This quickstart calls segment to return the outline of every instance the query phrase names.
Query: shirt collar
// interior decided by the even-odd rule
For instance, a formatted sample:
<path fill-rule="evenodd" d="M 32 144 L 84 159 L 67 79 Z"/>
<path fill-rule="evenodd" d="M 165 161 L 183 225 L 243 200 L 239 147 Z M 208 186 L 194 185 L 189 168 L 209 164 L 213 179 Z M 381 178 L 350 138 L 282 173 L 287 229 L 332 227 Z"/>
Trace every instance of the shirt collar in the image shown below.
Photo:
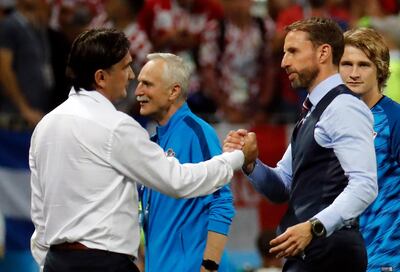
<path fill-rule="evenodd" d="M 190 110 L 187 103 L 185 102 L 171 117 L 165 125 L 161 125 L 157 127 L 157 134 L 160 138 L 161 137 L 169 131 L 169 129 L 175 125 L 179 120 L 185 117 Z"/>
<path fill-rule="evenodd" d="M 325 95 L 331 90 L 341 84 L 343 84 L 343 80 L 341 79 L 340 74 L 337 73 L 327 78 L 318 84 L 311 92 L 308 96 L 314 108 Z"/>
<path fill-rule="evenodd" d="M 69 97 L 74 96 L 82 95 L 90 97 L 98 103 L 112 107 L 114 109 L 116 109 L 112 102 L 99 92 L 95 90 L 88 91 L 82 88 L 80 88 L 79 92 L 75 92 L 77 91 L 72 87 L 69 93 Z"/>

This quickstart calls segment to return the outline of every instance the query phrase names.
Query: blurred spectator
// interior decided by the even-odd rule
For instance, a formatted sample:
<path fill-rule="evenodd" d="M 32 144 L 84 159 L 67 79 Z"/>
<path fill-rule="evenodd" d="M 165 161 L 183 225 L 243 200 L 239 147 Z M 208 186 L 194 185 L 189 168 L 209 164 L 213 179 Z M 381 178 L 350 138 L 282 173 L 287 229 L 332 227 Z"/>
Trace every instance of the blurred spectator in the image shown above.
<path fill-rule="evenodd" d="M 0 76 L 1 94 L 0 109 L 2 117 L 2 127 L 8 127 L 21 125 L 23 127 L 33 127 L 50 108 L 50 91 L 53 85 L 53 74 L 50 61 L 50 47 L 45 27 L 43 25 L 40 9 L 42 0 L 18 0 L 16 3 L 16 10 L 0 22 Z"/>
<path fill-rule="evenodd" d="M 290 6 L 294 4 L 294 0 L 268 0 L 267 3 L 267 8 L 269 15 L 273 21 L 276 21 L 278 16 L 281 12 L 281 11 L 286 9 Z"/>
<path fill-rule="evenodd" d="M 84 0 L 55 0 L 52 4 L 50 27 L 64 33 L 70 45 L 77 36 L 79 34 L 87 28 L 89 24 L 92 20 L 102 9 L 102 4 L 98 1 Z"/>
<path fill-rule="evenodd" d="M 400 10 L 400 2 L 397 0 L 380 0 L 381 5 L 383 9 L 387 15 L 392 15 L 397 14 Z"/>
<path fill-rule="evenodd" d="M 350 13 L 340 6 L 341 1 L 317 0 L 307 0 L 304 5 L 296 4 L 296 3 L 283 10 L 278 14 L 276 24 L 277 32 L 282 33 L 285 27 L 296 21 L 304 18 L 315 17 L 329 17 L 333 19 L 340 25 L 343 30 L 347 29 L 350 18 Z"/>
<path fill-rule="evenodd" d="M 393 0 L 354 0 L 350 2 L 350 12 L 357 23 L 358 19 L 366 17 L 366 18 L 371 17 L 384 17 L 384 16 L 397 14 L 399 11 L 399 7 L 400 3 L 396 3 L 399 1 Z"/>
<path fill-rule="evenodd" d="M 192 72 L 189 88 L 189 105 L 194 112 L 198 113 L 198 109 L 192 107 L 191 99 L 192 95 L 200 92 L 200 80 L 198 72 L 198 60 L 199 48 L 203 40 L 203 35 L 206 31 L 206 26 L 209 21 L 215 19 L 217 20 L 222 19 L 223 13 L 222 7 L 218 0 L 148 0 L 145 4 L 144 8 L 139 17 L 139 21 L 141 25 L 146 31 L 156 51 L 173 53 L 180 56 L 190 65 Z M 201 102 L 196 104 L 201 104 L 200 108 L 204 107 L 206 112 L 215 112 L 215 107 L 210 100 L 205 103 Z M 208 122 L 213 122 L 214 120 L 206 118 Z"/>
<path fill-rule="evenodd" d="M 131 42 L 130 51 L 133 61 L 133 70 L 137 75 L 146 61 L 146 55 L 152 51 L 152 45 L 149 40 L 146 33 L 139 25 L 137 21 L 137 16 L 141 11 L 145 1 L 143 0 L 105 0 L 105 11 L 107 15 L 107 22 L 102 26 L 114 27 L 123 31 L 130 41 Z"/>
<path fill-rule="evenodd" d="M 222 18 L 222 9 L 218 2 L 214 0 L 148 0 L 140 17 L 140 22 L 148 34 L 156 50 L 161 51 L 166 50 L 177 52 L 184 50 L 190 50 L 197 46 L 201 39 L 202 32 L 205 28 L 207 21 L 211 19 L 217 19 Z"/>
<path fill-rule="evenodd" d="M 90 27 L 97 27 L 116 28 L 124 32 L 130 41 L 130 48 L 129 50 L 133 61 L 132 68 L 136 76 L 146 61 L 146 55 L 152 51 L 152 45 L 145 31 L 140 26 L 136 20 L 142 9 L 146 0 L 104 0 L 104 11 L 91 22 Z M 118 108 L 117 109 L 127 113 L 134 117 L 142 126 L 146 126 L 148 118 L 144 117 L 139 114 L 139 106 L 135 98 L 134 93 L 137 83 L 137 81 L 130 81 L 127 93 L 127 97 L 114 105 Z"/>
<path fill-rule="evenodd" d="M 350 20 L 350 13 L 345 8 L 342 0 L 305 0 L 304 4 L 294 3 L 285 9 L 281 10 L 277 16 L 276 23 L 276 34 L 274 38 L 273 47 L 274 55 L 277 59 L 281 59 L 284 38 L 286 34 L 284 30 L 285 27 L 296 21 L 306 18 L 315 17 L 328 17 L 334 19 L 341 27 L 344 30 L 348 28 Z M 285 102 L 291 106 L 289 108 L 298 112 L 300 111 L 302 102 L 304 101 L 306 95 L 306 91 L 297 90 L 293 90 L 290 85 L 287 75 L 283 70 L 279 70 L 279 73 L 276 79 L 277 88 L 280 89 Z M 290 121 L 294 122 L 297 117 L 296 113 L 291 119 Z"/>
<path fill-rule="evenodd" d="M 52 0 L 40 0 L 41 5 L 39 9 L 38 8 L 41 24 L 45 30 L 48 38 L 50 48 L 49 49 L 51 67 L 54 78 L 54 83 L 50 92 L 49 109 L 53 109 L 64 101 L 68 96 L 71 84 L 68 81 L 65 74 L 66 64 L 67 59 L 69 50 L 71 45 L 65 33 L 58 29 L 50 28 L 50 21 L 52 13 Z"/>
<path fill-rule="evenodd" d="M 215 102 L 221 118 L 230 123 L 240 123 L 258 120 L 265 120 L 264 114 L 270 110 L 274 96 L 274 68 L 271 57 L 271 38 L 273 34 L 273 30 L 268 19 L 253 17 L 251 13 L 252 0 L 222 0 L 225 18 L 224 20 L 214 20 L 209 23 L 205 32 L 204 40 L 200 48 L 199 61 L 201 69 L 202 80 L 201 90 L 211 102 Z"/>
<path fill-rule="evenodd" d="M 355 0 L 351 5 L 351 10 L 353 18 L 352 26 L 355 27 L 369 27 L 371 18 L 382 18 L 386 16 L 382 6 L 379 0 Z"/>
<path fill-rule="evenodd" d="M 51 61 L 54 73 L 55 83 L 52 93 L 51 108 L 56 107 L 67 99 L 71 86 L 71 84 L 65 75 L 66 65 L 69 51 L 73 41 L 82 31 L 86 29 L 97 11 L 96 1 L 86 0 L 48 0 L 51 2 L 48 6 L 47 28 L 51 49 Z"/>
<path fill-rule="evenodd" d="M 263 230 L 259 235 L 257 239 L 257 248 L 261 258 L 262 262 L 262 266 L 254 271 L 255 272 L 278 272 L 282 271 L 282 260 L 281 258 L 277 258 L 274 254 L 269 253 L 270 248 L 271 248 L 269 244 L 271 240 L 275 238 L 276 236 L 275 232 L 272 230 Z"/>
<path fill-rule="evenodd" d="M 386 83 L 386 87 L 384 92 L 387 96 L 400 103 L 400 16 L 388 16 L 381 18 L 371 18 L 371 26 L 381 33 L 384 38 L 387 45 L 389 49 L 390 57 L 390 76 Z"/>

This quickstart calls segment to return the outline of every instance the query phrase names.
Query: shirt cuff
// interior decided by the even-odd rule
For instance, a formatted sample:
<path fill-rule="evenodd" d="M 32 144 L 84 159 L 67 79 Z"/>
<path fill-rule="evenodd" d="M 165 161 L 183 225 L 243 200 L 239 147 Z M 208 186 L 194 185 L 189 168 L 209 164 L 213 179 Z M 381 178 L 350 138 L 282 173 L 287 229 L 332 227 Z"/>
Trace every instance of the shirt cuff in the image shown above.
<path fill-rule="evenodd" d="M 329 207 L 320 212 L 315 216 L 314 217 L 318 219 L 324 226 L 326 231 L 326 235 L 327 237 L 331 235 L 335 230 L 339 229 L 345 225 L 342 222 L 340 214 L 336 213 L 333 209 L 329 209 L 331 208 Z"/>
<path fill-rule="evenodd" d="M 219 156 L 229 164 L 233 169 L 234 170 L 239 170 L 243 166 L 244 160 L 244 155 L 242 151 L 240 150 L 235 150 L 231 152 L 225 152 Z"/>
<path fill-rule="evenodd" d="M 214 221 L 209 221 L 208 226 L 208 231 L 210 231 L 221 234 L 227 236 L 229 231 L 230 224 L 224 223 L 226 222 Z"/>

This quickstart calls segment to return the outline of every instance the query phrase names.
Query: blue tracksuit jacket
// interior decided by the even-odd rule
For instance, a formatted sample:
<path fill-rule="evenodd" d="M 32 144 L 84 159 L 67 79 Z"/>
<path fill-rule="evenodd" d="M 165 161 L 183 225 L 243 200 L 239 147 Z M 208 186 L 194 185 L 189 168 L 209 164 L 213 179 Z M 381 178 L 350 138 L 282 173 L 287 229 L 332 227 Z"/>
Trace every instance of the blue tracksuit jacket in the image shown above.
<path fill-rule="evenodd" d="M 189 199 L 175 199 L 148 188 L 143 188 L 142 201 L 146 247 L 145 254 L 145 266 L 146 272 L 157 272 L 168 271 L 188 272 L 199 271 L 203 257 L 203 253 L 205 249 L 208 230 L 227 235 L 234 213 L 233 199 L 229 187 L 225 186 L 211 195 Z M 213 156 L 221 153 L 220 143 L 214 130 L 211 126 L 191 112 L 186 102 L 171 118 L 166 125 L 157 127 L 156 135 L 151 138 L 165 150 L 167 156 L 174 156 L 182 163 L 194 163 L 206 160 Z M 224 271 L 224 260 L 222 260 L 219 271 Z"/>
<path fill-rule="evenodd" d="M 393 271 L 400 271 L 400 105 L 389 98 L 384 96 L 371 110 L 374 116 L 375 146 L 377 162 L 377 168 L 379 192 L 376 199 L 360 217 L 360 224 L 362 233 L 366 244 L 368 255 L 368 272 Z"/>

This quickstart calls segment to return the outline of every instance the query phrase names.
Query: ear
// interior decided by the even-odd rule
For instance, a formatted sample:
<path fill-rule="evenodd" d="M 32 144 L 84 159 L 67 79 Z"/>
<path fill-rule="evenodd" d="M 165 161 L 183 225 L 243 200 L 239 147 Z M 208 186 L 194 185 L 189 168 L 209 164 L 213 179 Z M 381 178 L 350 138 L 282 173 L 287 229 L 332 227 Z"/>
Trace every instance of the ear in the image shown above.
<path fill-rule="evenodd" d="M 330 45 L 326 44 L 321 44 L 323 45 L 319 46 L 318 51 L 319 56 L 318 57 L 320 63 L 324 63 L 328 61 L 330 57 L 331 59 L 332 57 L 332 49 Z"/>
<path fill-rule="evenodd" d="M 98 86 L 102 89 L 104 89 L 106 85 L 106 79 L 107 75 L 105 71 L 101 69 L 100 69 L 95 72 L 94 77 L 96 86 Z"/>
<path fill-rule="evenodd" d="M 182 90 L 180 85 L 175 84 L 171 89 L 170 94 L 170 100 L 174 100 L 174 101 L 176 100 L 181 96 Z"/>

